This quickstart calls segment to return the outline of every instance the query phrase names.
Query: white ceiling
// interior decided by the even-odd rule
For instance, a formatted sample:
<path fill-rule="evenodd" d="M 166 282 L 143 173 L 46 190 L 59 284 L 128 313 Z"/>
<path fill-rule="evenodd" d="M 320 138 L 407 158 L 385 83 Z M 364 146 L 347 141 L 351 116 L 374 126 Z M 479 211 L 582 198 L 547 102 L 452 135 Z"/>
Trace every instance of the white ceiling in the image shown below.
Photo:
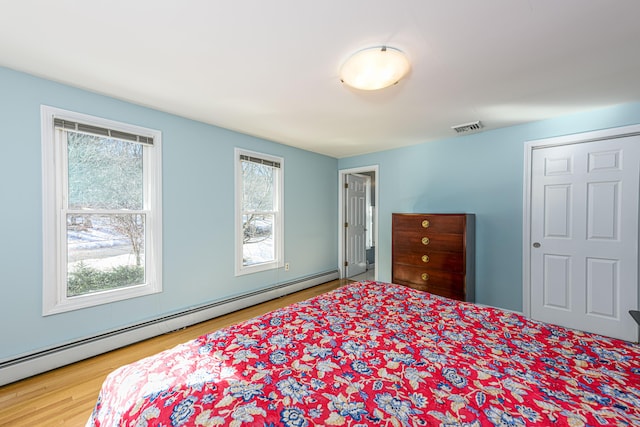
<path fill-rule="evenodd" d="M 488 130 L 640 99 L 640 0 L 614 0 L 261 0 L 0 0 L 0 65 L 189 118 L 339 158 L 455 136 L 451 126 L 480 119 Z M 388 45 L 403 50 L 411 60 L 412 72 L 397 85 L 377 92 L 360 92 L 344 87 L 337 77 L 340 64 L 355 51 L 373 45 Z"/>

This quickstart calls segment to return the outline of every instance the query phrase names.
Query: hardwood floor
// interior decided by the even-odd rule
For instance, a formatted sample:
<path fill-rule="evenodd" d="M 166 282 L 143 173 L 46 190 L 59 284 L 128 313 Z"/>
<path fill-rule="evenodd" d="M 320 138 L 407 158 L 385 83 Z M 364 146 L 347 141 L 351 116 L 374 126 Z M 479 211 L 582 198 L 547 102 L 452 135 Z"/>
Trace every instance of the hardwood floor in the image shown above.
<path fill-rule="evenodd" d="M 0 426 L 84 426 L 90 415 L 105 377 L 116 368 L 154 354 L 204 334 L 260 315 L 279 308 L 328 292 L 345 284 L 349 280 L 336 280 L 232 313 L 176 331 L 138 343 L 89 359 L 4 386 L 0 387 Z"/>

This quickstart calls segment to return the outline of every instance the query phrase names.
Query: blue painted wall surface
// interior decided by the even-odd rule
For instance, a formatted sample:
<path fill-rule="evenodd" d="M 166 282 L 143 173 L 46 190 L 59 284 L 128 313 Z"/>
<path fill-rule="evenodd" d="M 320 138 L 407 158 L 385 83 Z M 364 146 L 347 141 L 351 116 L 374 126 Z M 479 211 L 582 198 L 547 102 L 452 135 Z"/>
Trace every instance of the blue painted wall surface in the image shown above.
<path fill-rule="evenodd" d="M 41 79 L 0 67 L 0 117 L 2 121 L 0 141 L 0 285 L 0 361 L 191 307 L 337 268 L 337 159 L 331 158 L 204 124 Z M 47 317 L 42 317 L 42 220 L 40 104 L 51 106 L 161 130 L 163 138 L 163 293 Z M 279 270 L 234 277 L 234 146 L 284 157 L 285 163 L 285 258 L 291 265 L 290 271 Z"/>
<path fill-rule="evenodd" d="M 476 302 L 515 310 L 522 311 L 522 247 L 524 142 L 532 140 L 640 123 L 640 103 L 632 103 L 551 120 L 536 122 L 398 149 L 342 159 L 337 163 L 340 170 L 370 165 L 379 165 L 379 199 L 377 205 L 379 216 L 379 258 L 376 263 L 380 280 L 389 281 L 391 277 L 391 213 L 396 212 L 467 212 L 476 214 Z"/>
<path fill-rule="evenodd" d="M 0 360 L 6 359 L 184 309 L 336 268 L 338 191 L 337 170 L 378 164 L 379 258 L 376 262 L 381 280 L 390 280 L 391 212 L 471 212 L 477 214 L 477 302 L 517 310 L 522 310 L 522 202 L 524 141 L 640 123 L 640 103 L 633 103 L 566 117 L 438 141 L 405 148 L 338 160 L 171 115 L 9 70 L 0 67 L 0 115 L 3 132 L 0 137 L 0 277 Z M 163 238 L 164 293 L 48 317 L 42 317 L 42 234 L 40 104 L 57 107 L 161 130 L 163 135 Z M 234 146 L 285 157 L 285 259 L 292 264 L 289 272 L 278 270 L 234 278 L 234 225 L 233 154 Z"/>

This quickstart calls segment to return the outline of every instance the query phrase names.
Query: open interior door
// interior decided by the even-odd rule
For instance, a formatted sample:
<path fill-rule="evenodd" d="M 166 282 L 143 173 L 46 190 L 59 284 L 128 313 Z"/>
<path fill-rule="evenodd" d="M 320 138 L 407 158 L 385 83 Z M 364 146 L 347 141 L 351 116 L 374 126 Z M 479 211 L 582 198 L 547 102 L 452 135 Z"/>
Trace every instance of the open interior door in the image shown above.
<path fill-rule="evenodd" d="M 345 203 L 345 242 L 346 246 L 345 277 L 352 277 L 367 271 L 366 256 L 366 223 L 367 193 L 369 177 L 365 175 L 351 174 L 345 176 L 346 205 Z"/>

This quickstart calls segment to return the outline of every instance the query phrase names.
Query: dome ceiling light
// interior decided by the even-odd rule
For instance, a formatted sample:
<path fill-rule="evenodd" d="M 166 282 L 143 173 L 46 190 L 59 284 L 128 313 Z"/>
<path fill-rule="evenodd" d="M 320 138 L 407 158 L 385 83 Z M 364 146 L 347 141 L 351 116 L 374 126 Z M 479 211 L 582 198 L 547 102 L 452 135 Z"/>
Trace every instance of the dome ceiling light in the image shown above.
<path fill-rule="evenodd" d="M 356 89 L 365 90 L 369 91 L 382 89 L 393 85 L 403 78 L 410 71 L 410 65 L 409 61 L 404 53 L 398 49 L 386 46 L 377 46 L 358 51 L 349 58 L 342 66 L 340 70 L 340 78 L 343 83 Z"/>

